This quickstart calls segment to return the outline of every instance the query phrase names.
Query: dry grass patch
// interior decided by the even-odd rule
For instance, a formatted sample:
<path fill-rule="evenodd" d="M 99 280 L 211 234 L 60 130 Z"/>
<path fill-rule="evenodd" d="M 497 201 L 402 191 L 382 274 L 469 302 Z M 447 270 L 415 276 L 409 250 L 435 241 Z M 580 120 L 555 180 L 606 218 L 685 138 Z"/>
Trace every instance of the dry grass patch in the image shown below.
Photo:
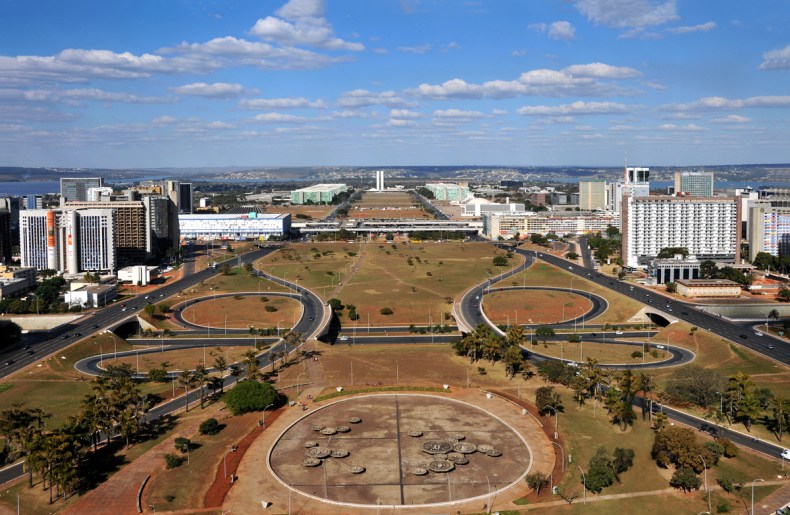
<path fill-rule="evenodd" d="M 588 298 L 575 294 L 556 291 L 542 290 L 524 290 L 522 291 L 507 291 L 488 294 L 483 298 L 483 308 L 488 318 L 496 324 L 518 323 L 531 325 L 555 323 L 579 317 L 591 309 L 592 304 Z"/>
<path fill-rule="evenodd" d="M 540 354 L 585 363 L 589 357 L 602 364 L 637 364 L 659 362 L 672 357 L 667 351 L 658 351 L 658 357 L 654 357 L 649 353 L 636 357 L 632 357 L 632 353 L 641 351 L 640 346 L 631 346 L 611 344 L 604 344 L 596 342 L 582 342 L 582 344 L 566 342 L 548 342 L 548 347 L 544 347 L 543 343 L 540 343 L 533 337 L 535 351 Z"/>
<path fill-rule="evenodd" d="M 182 311 L 184 319 L 204 326 L 223 329 L 226 323 L 228 328 L 274 327 L 280 322 L 281 327 L 290 324 L 301 316 L 302 306 L 297 300 L 285 297 L 261 296 L 226 297 L 203 301 L 192 305 Z M 269 300 L 263 302 L 264 298 Z"/>
<path fill-rule="evenodd" d="M 204 364 L 209 368 L 214 367 L 214 363 L 217 357 L 224 356 L 228 364 L 243 362 L 245 352 L 252 350 L 252 346 L 218 347 L 213 347 L 208 340 L 208 345 L 204 348 L 178 349 L 170 350 L 166 348 L 164 353 L 150 353 L 126 356 L 115 358 L 109 353 L 104 359 L 104 366 L 113 365 L 128 364 L 133 370 L 145 373 L 154 368 L 164 368 L 169 371 L 181 371 L 186 369 L 193 370 L 197 364 Z"/>

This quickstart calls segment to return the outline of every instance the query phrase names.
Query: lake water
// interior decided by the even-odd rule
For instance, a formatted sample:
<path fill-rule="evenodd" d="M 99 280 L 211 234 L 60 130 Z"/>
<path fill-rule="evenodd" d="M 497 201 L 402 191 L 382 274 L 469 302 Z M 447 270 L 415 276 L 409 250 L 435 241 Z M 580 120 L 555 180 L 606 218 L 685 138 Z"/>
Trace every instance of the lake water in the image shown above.
<path fill-rule="evenodd" d="M 0 197 L 5 196 L 12 196 L 39 195 L 49 193 L 60 193 L 60 185 L 59 181 L 30 181 L 28 182 L 0 182 Z"/>

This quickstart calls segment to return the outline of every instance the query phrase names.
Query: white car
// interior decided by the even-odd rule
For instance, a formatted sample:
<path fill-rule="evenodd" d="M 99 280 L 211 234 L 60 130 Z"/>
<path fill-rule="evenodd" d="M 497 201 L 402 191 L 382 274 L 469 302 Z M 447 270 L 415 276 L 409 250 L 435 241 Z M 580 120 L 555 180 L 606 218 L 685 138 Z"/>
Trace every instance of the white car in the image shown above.
<path fill-rule="evenodd" d="M 624 333 L 621 331 L 615 331 L 615 334 L 617 335 L 621 335 Z"/>
<path fill-rule="evenodd" d="M 340 341 L 348 341 L 349 339 L 349 337 L 345 335 L 338 337 L 339 342 Z"/>
<path fill-rule="evenodd" d="M 567 363 L 567 366 L 572 367 L 578 368 L 579 367 L 578 363 L 571 361 Z"/>
<path fill-rule="evenodd" d="M 756 336 L 763 336 L 763 333 L 758 331 L 754 333 Z"/>
<path fill-rule="evenodd" d="M 789 459 L 790 461 L 790 450 L 786 449 L 784 449 L 781 454 L 781 457 L 784 459 Z"/>

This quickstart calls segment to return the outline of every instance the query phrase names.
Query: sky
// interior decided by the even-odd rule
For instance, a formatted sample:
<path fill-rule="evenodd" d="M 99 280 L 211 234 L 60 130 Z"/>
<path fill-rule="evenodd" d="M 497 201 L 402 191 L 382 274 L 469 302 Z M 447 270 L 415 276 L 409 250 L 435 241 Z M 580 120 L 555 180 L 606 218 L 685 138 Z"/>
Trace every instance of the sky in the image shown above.
<path fill-rule="evenodd" d="M 786 0 L 271 0 L 79 0 L 30 0 L 4 3 L 0 31 L 0 166 L 126 167 L 490 165 L 495 166 L 621 166 L 696 166 L 721 164 L 790 162 L 790 6 Z"/>

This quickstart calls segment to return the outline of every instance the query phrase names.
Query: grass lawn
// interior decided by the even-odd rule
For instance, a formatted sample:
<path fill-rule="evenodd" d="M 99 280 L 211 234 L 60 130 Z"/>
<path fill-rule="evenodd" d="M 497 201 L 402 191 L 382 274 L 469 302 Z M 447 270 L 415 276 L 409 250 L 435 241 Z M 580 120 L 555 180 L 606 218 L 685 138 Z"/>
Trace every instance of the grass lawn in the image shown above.
<path fill-rule="evenodd" d="M 252 346 L 243 346 L 224 348 L 213 347 L 209 344 L 205 349 L 201 348 L 169 350 L 163 353 L 139 354 L 138 358 L 133 355 L 113 359 L 111 353 L 104 360 L 104 365 L 127 363 L 136 371 L 139 358 L 139 371 L 144 374 L 153 368 L 161 368 L 163 363 L 167 364 L 165 368 L 169 371 L 179 371 L 187 369 L 194 369 L 197 364 L 204 363 L 204 349 L 206 366 L 213 367 L 217 357 L 224 356 L 229 364 L 243 361 L 245 352 L 252 350 Z"/>
<path fill-rule="evenodd" d="M 572 360 L 585 364 L 588 358 L 595 358 L 598 363 L 615 364 L 643 364 L 643 356 L 632 357 L 632 353 L 642 351 L 638 346 L 627 346 L 594 342 L 571 343 L 567 342 L 548 342 L 548 348 L 541 343 L 533 342 L 535 351 L 540 354 Z M 644 354 L 644 363 L 650 363 L 670 358 L 670 354 L 658 350 L 658 357 L 653 357 L 650 353 Z"/>
<path fill-rule="evenodd" d="M 485 295 L 483 299 L 483 309 L 487 317 L 496 324 L 527 324 L 531 325 L 555 323 L 559 321 L 570 320 L 580 316 L 591 309 L 592 304 L 587 297 L 570 293 L 546 290 L 525 290 L 523 291 L 511 291 L 497 292 Z"/>
<path fill-rule="evenodd" d="M 546 263 L 538 261 L 526 270 L 495 284 L 494 287 L 499 286 L 523 285 L 534 286 L 547 286 L 569 288 L 573 287 L 574 290 L 589 291 L 606 299 L 610 307 L 600 316 L 587 322 L 598 324 L 608 323 L 613 324 L 623 324 L 645 306 L 641 303 L 605 288 Z M 573 279 L 573 283 L 571 287 L 571 279 Z"/>
<path fill-rule="evenodd" d="M 283 326 L 290 324 L 301 316 L 302 306 L 297 300 L 285 297 L 272 296 L 268 297 L 236 297 L 207 300 L 192 305 L 185 309 L 182 314 L 185 320 L 193 321 L 199 325 L 223 328 L 227 322 L 227 328 L 272 327 L 277 326 L 278 322 Z M 268 299 L 262 303 L 263 298 Z"/>

